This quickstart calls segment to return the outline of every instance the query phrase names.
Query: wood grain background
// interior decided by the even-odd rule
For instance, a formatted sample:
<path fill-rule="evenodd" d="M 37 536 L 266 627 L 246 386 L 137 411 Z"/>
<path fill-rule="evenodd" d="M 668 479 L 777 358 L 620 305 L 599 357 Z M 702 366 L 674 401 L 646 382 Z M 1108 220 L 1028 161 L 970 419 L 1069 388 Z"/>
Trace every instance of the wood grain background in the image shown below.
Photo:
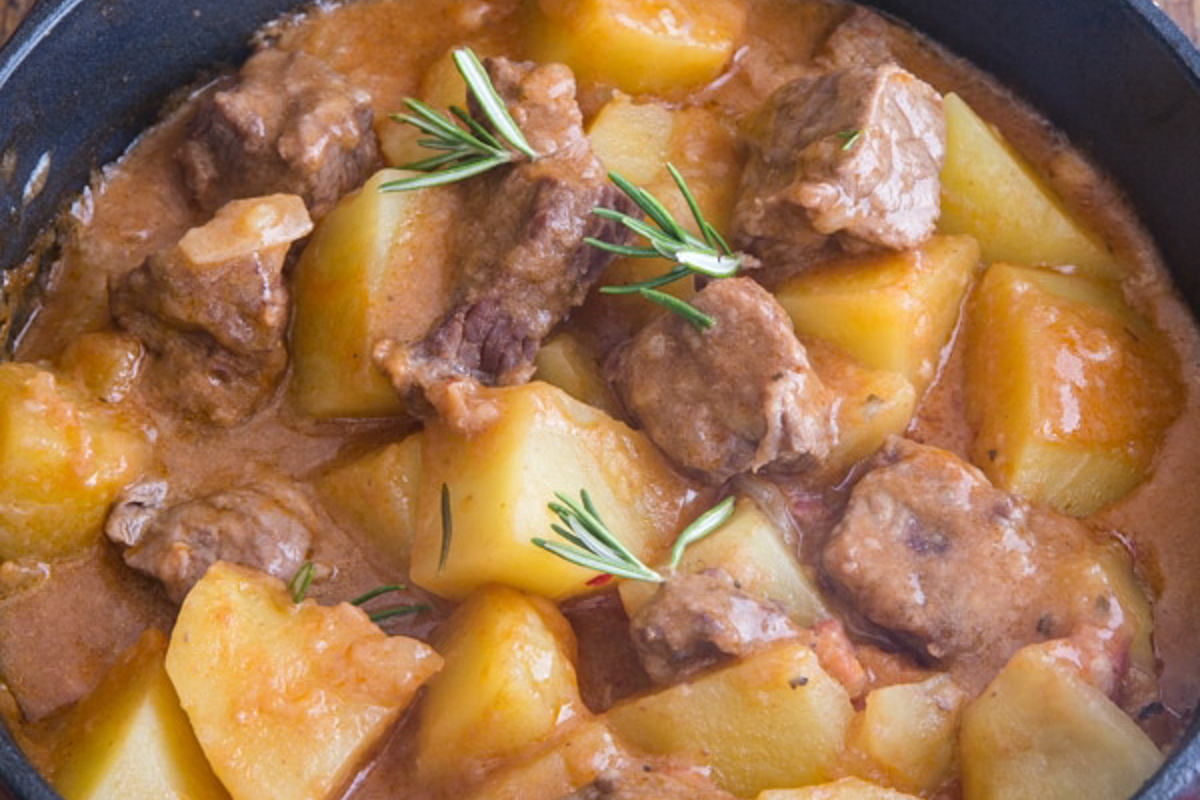
<path fill-rule="evenodd" d="M 1200 42 L 1200 0 L 1153 0 L 1166 11 L 1193 41 Z M 15 28 L 29 8 L 34 4 L 35 0 L 0 0 L 0 43 L 4 42 Z"/>

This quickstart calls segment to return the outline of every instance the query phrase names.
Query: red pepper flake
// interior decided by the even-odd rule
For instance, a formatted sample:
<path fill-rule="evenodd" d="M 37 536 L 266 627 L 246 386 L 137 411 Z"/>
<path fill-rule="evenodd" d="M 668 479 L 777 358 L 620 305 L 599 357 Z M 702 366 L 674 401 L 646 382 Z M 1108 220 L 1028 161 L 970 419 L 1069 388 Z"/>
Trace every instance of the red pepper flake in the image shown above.
<path fill-rule="evenodd" d="M 587 586 L 596 587 L 605 585 L 613 579 L 613 575 L 609 574 L 601 574 L 587 581 Z"/>

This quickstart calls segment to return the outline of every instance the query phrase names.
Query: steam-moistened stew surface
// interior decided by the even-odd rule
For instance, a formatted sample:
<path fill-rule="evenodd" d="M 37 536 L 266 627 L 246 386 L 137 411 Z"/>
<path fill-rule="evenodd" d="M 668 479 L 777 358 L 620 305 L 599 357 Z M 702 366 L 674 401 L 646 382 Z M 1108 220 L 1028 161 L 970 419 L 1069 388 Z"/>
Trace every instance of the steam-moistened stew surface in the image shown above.
<path fill-rule="evenodd" d="M 1200 697 L 1200 593 L 1198 332 L 1119 191 L 1046 124 L 977 70 L 865 8 L 817 0 L 363 0 L 313 8 L 267 27 L 248 61 L 183 97 L 69 208 L 19 274 L 39 276 L 9 328 L 13 359 L 0 367 L 0 709 L 26 753 L 66 799 L 167 797 L 295 800 L 416 798 L 856 800 L 1129 797 L 1175 746 Z"/>

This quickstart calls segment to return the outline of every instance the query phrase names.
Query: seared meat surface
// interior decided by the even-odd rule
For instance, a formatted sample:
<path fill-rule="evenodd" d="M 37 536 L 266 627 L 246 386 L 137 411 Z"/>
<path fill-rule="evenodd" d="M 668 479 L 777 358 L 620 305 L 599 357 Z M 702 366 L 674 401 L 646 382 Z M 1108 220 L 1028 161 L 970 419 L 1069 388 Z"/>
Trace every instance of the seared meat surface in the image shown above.
<path fill-rule="evenodd" d="M 211 212 L 231 199 L 281 192 L 302 195 L 312 215 L 322 217 L 343 194 L 359 186 L 381 164 L 368 93 L 354 87 L 318 59 L 305 54 L 264 50 L 251 57 L 231 83 L 216 90 L 201 100 L 178 158 L 187 186 L 200 207 Z"/>
<path fill-rule="evenodd" d="M 697 294 L 692 305 L 716 320 L 712 328 L 702 331 L 675 314 L 665 314 L 647 326 L 609 362 L 608 369 L 613 384 L 628 413 L 677 464 L 716 483 L 743 472 L 765 470 L 796 471 L 826 457 L 837 436 L 832 397 L 812 369 L 804 349 L 795 336 L 788 315 L 769 293 L 747 277 L 716 280 Z"/>
<path fill-rule="evenodd" d="M 871 621 L 899 635 L 923 658 L 950 666 L 984 665 L 970 674 L 992 676 L 1018 648 L 1028 643 L 1067 636 L 1085 624 L 1107 629 L 1122 648 L 1128 645 L 1132 618 L 1108 581 L 1098 577 L 1102 569 L 1097 544 L 1083 525 L 991 486 L 981 472 L 946 451 L 893 437 L 885 445 L 871 470 L 854 487 L 845 515 L 835 528 L 823 552 L 823 567 L 846 597 Z"/>
<path fill-rule="evenodd" d="M 695 574 L 677 574 L 665 581 L 651 599 L 631 620 L 632 637 L 643 668 L 656 683 L 671 684 L 730 659 L 744 656 L 770 643 L 798 637 L 800 632 L 782 610 L 739 591 L 731 577 L 721 570 L 708 570 Z"/>
<path fill-rule="evenodd" d="M 161 581 L 171 599 L 179 603 L 214 562 L 223 561 L 249 566 L 286 581 L 291 579 L 309 555 L 317 518 L 307 498 L 296 486 L 282 481 L 261 482 L 168 506 L 166 483 L 160 480 L 130 486 L 119 498 L 105 525 L 107 538 L 126 547 L 123 558 L 128 565 Z"/>
<path fill-rule="evenodd" d="M 514 119 L 540 157 L 493 170 L 458 186 L 464 198 L 451 260 L 456 271 L 454 297 L 448 314 L 419 341 L 384 340 L 376 350 L 376 358 L 411 408 L 423 416 L 435 411 L 451 424 L 465 429 L 472 426 L 470 395 L 477 385 L 510 385 L 525 382 L 533 372 L 533 358 L 542 340 L 585 296 L 613 256 L 584 242 L 587 236 L 621 244 L 627 239 L 624 228 L 590 213 L 597 205 L 632 212 L 634 206 L 609 183 L 585 136 L 571 71 L 560 65 L 536 65 L 491 58 L 484 64 Z"/>
<path fill-rule="evenodd" d="M 837 250 L 829 237 L 837 233 L 840 247 L 856 250 L 870 245 L 909 250 L 931 236 L 941 208 L 939 174 L 945 150 L 945 129 L 940 96 L 934 89 L 893 63 L 875 67 L 852 67 L 792 82 L 774 93 L 757 121 L 752 151 L 734 213 L 733 230 L 735 244 L 759 257 L 767 268 L 796 269 Z"/>
<path fill-rule="evenodd" d="M 110 292 L 110 307 L 116 324 L 140 338 L 153 357 L 148 374 L 157 397 L 186 416 L 225 425 L 236 424 L 250 415 L 270 396 L 288 364 L 284 339 L 288 317 L 288 294 L 281 275 L 290 244 L 308 234 L 313 226 L 299 198 L 280 194 L 271 197 L 234 201 L 226 205 L 209 224 L 188 231 L 176 246 L 151 256 L 139 267 L 116 281 Z"/>

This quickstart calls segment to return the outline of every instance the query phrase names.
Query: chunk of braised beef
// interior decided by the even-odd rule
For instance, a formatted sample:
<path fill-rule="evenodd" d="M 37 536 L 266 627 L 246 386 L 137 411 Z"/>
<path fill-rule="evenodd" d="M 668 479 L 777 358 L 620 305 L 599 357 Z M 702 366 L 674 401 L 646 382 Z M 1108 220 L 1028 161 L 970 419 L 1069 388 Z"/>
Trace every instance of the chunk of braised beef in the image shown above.
<path fill-rule="evenodd" d="M 590 213 L 597 206 L 632 212 L 634 206 L 607 181 L 604 169 L 594 155 L 583 131 L 572 72 L 562 65 L 536 65 L 489 58 L 484 64 L 514 119 L 540 157 L 504 166 L 457 185 L 464 199 L 451 250 L 456 280 L 451 309 L 424 337 L 414 341 L 383 340 L 376 350 L 376 358 L 410 408 L 420 415 L 440 414 L 449 424 L 469 430 L 473 425 L 471 394 L 479 385 L 512 385 L 527 381 L 533 372 L 533 357 L 546 334 L 583 300 L 613 256 L 584 242 L 589 237 L 617 243 L 628 240 L 623 227 Z"/>
<path fill-rule="evenodd" d="M 892 25 L 878 13 L 865 7 L 856 5 L 847 18 L 834 29 L 817 54 L 817 63 L 827 69 L 834 70 L 850 67 L 879 67 L 892 62 L 899 62 L 892 52 L 890 46 L 895 38 Z"/>
<path fill-rule="evenodd" d="M 681 573 L 671 576 L 631 620 L 632 637 L 644 670 L 656 683 L 671 684 L 729 660 L 747 655 L 771 643 L 799 637 L 800 632 L 781 609 L 741 592 L 727 573 L 719 570 L 707 570 L 696 574 Z"/>
<path fill-rule="evenodd" d="M 306 235 L 313 226 L 299 197 L 280 195 L 270 197 L 234 201 L 223 207 L 209 224 L 188 231 L 176 246 L 152 255 L 138 268 L 116 280 L 110 290 L 110 308 L 117 325 L 138 337 L 153 357 L 147 371 L 151 389 L 159 399 L 187 416 L 222 425 L 238 424 L 250 415 L 272 394 L 288 363 L 284 338 L 288 319 L 288 293 L 281 275 L 290 244 Z"/>
<path fill-rule="evenodd" d="M 826 457 L 837 438 L 832 397 L 813 370 L 786 312 L 767 291 L 749 278 L 731 278 L 712 282 L 694 296 L 693 305 L 716 321 L 712 328 L 703 331 L 676 314 L 665 314 L 649 324 L 611 358 L 607 366 L 608 374 L 629 416 L 680 466 L 717 484 L 736 474 L 761 470 L 798 471 Z"/>
<path fill-rule="evenodd" d="M 874 247 L 909 250 L 931 236 L 940 212 L 940 171 L 945 149 L 945 127 L 940 96 L 934 89 L 894 64 L 852 67 L 789 83 L 773 94 L 756 122 L 752 148 L 732 220 L 735 245 L 759 257 L 767 268 L 789 273 L 841 251 Z"/>
<path fill-rule="evenodd" d="M 223 561 L 249 566 L 288 582 L 308 557 L 316 524 L 315 512 L 303 492 L 294 485 L 276 480 L 255 483 L 174 504 L 167 503 L 168 487 L 164 481 L 151 481 L 129 487 L 116 502 L 104 528 L 108 538 L 124 547 L 123 559 L 129 566 L 159 580 L 173 601 L 180 602 L 214 562 Z"/>
<path fill-rule="evenodd" d="M 1130 620 L 1118 597 L 1108 592 L 1097 600 L 1086 585 L 1077 588 L 1070 583 L 1081 573 L 1073 567 L 1098 548 L 1086 526 L 991 486 L 982 473 L 949 452 L 894 437 L 886 443 L 871 468 L 854 487 L 845 513 L 821 554 L 824 568 L 838 590 L 870 621 L 897 635 L 925 660 L 948 666 L 962 684 L 978 691 L 1015 651 L 1027 643 L 1065 637 L 1085 626 L 1103 627 L 1118 650 L 1128 646 Z"/>
<path fill-rule="evenodd" d="M 322 61 L 305 53 L 264 50 L 249 58 L 236 77 L 201 99 L 178 157 L 186 185 L 201 208 L 211 212 L 231 199 L 277 193 L 302 195 L 313 216 L 323 216 L 343 194 L 361 185 L 381 164 L 369 94 L 354 87 Z"/>

